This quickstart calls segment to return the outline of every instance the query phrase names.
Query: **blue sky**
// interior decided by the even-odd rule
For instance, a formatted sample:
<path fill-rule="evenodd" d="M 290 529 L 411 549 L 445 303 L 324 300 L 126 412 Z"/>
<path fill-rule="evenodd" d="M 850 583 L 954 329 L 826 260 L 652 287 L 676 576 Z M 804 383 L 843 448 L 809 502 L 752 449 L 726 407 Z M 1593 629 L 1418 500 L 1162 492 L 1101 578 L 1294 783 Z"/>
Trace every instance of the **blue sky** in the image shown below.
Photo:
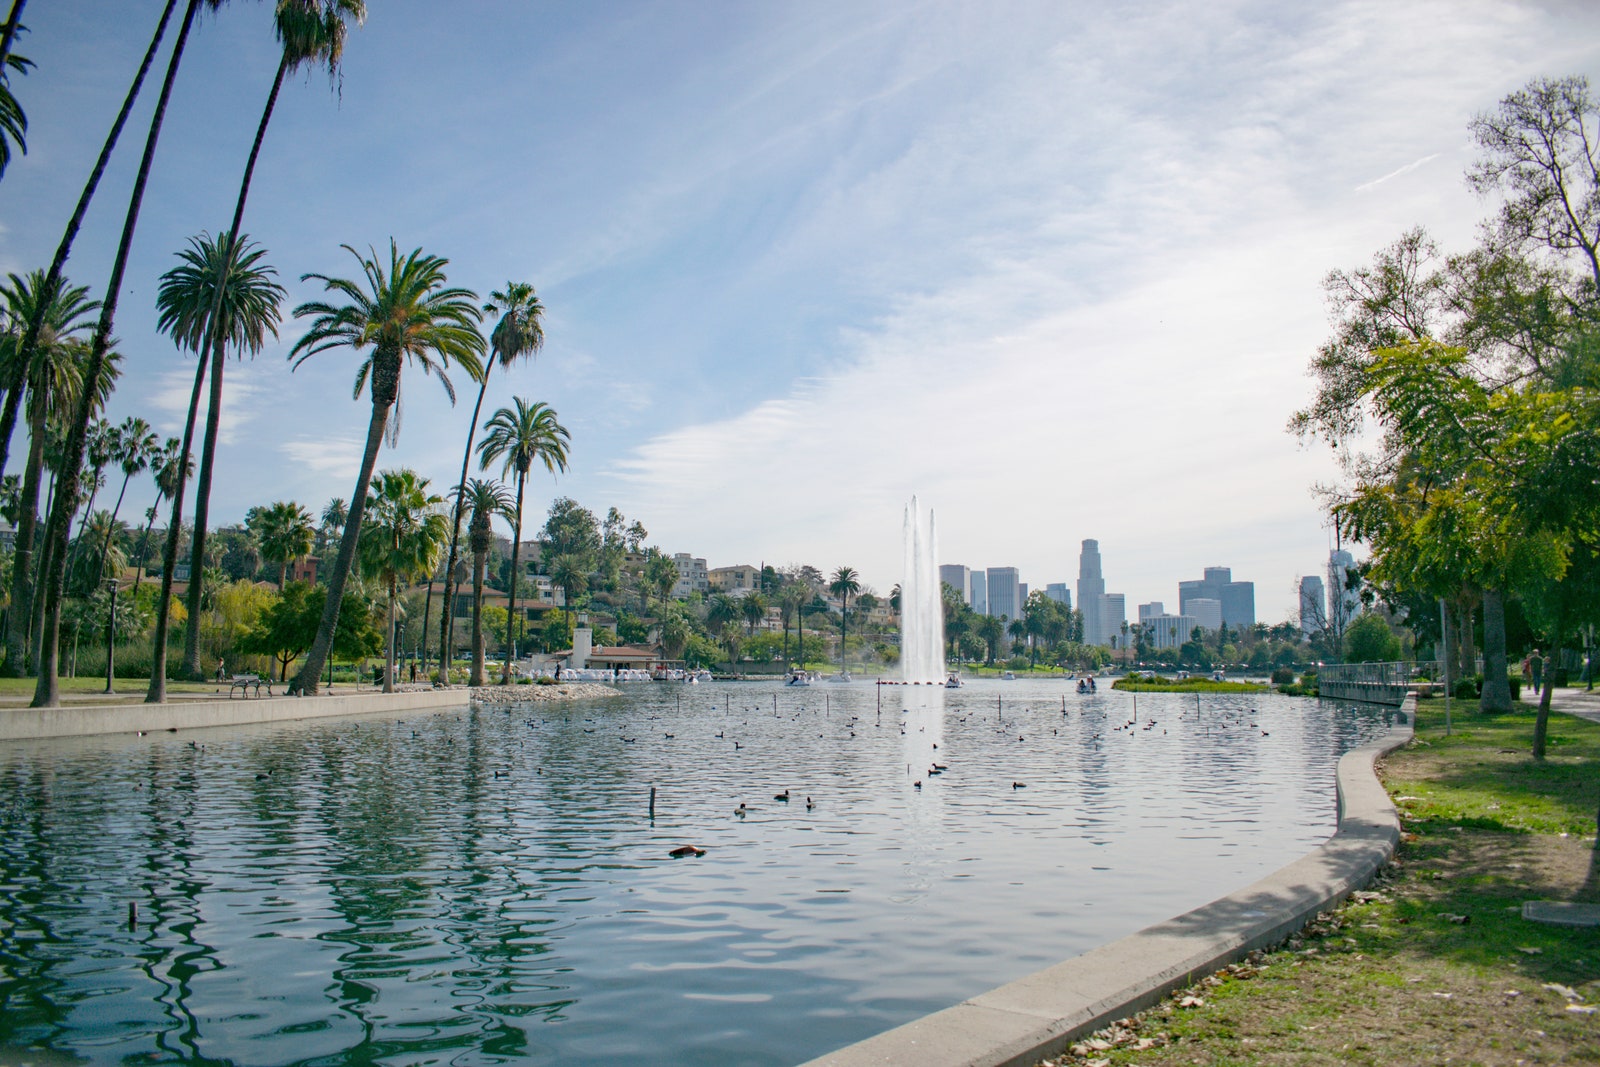
<path fill-rule="evenodd" d="M 1533 76 L 1597 72 L 1600 8 L 1575 2 L 1258 3 L 436 3 L 372 0 L 370 20 L 350 38 L 340 91 L 315 72 L 286 86 L 258 168 L 244 229 L 267 248 L 295 304 L 317 294 L 302 272 L 353 275 L 357 264 L 339 245 L 418 247 L 449 257 L 451 281 L 485 293 L 511 279 L 533 282 L 547 307 L 547 346 L 535 362 L 496 379 L 486 411 L 516 394 L 552 403 L 574 436 L 571 472 L 532 483 L 526 527 L 537 528 L 553 493 L 642 520 L 659 546 L 730 563 L 852 564 L 881 592 L 899 580 L 901 507 L 913 492 L 935 509 L 945 561 L 1019 568 L 1030 585 L 1075 579 L 1079 541 L 1100 540 L 1108 589 L 1174 604 L 1177 581 L 1218 563 L 1257 583 L 1258 615 L 1271 622 L 1289 614 L 1296 576 L 1320 570 L 1329 538 L 1311 485 L 1335 477 L 1329 458 L 1284 433 L 1287 416 L 1310 396 L 1305 364 L 1327 329 L 1319 281 L 1329 269 L 1356 265 L 1415 223 L 1459 248 L 1488 209 L 1464 188 L 1468 119 Z M 276 64 L 269 4 L 236 1 L 197 27 L 172 102 L 116 322 L 126 370 L 111 410 L 178 432 L 193 364 L 154 329 L 155 283 L 191 234 L 226 226 L 251 136 Z M 31 4 L 21 50 L 39 65 L 18 87 L 32 122 L 29 149 L 0 182 L 0 270 L 44 266 L 160 11 L 157 0 Z M 251 504 L 295 498 L 313 509 L 350 492 L 370 405 L 350 399 L 356 357 L 329 352 L 290 374 L 284 357 L 302 327 L 287 315 L 280 342 L 230 371 L 213 516 L 236 521 Z M 406 380 L 400 445 L 379 460 L 454 482 L 468 413 L 419 374 Z M 69 264 L 70 277 L 101 292 L 155 90 L 150 88 L 115 158 Z"/>

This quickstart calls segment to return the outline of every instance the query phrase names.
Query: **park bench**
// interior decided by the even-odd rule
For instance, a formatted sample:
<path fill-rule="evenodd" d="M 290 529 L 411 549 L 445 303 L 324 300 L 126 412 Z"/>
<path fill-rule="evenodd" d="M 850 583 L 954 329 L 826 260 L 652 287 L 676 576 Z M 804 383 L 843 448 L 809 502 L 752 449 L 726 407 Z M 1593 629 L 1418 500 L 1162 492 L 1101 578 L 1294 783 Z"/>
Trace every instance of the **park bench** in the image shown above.
<path fill-rule="evenodd" d="M 252 687 L 257 698 L 260 694 L 260 689 L 264 684 L 268 690 L 268 695 L 272 696 L 271 680 L 264 681 L 258 674 L 250 673 L 244 674 L 232 675 L 229 693 L 229 698 L 232 699 L 234 690 L 239 690 L 244 696 L 249 696 Z"/>

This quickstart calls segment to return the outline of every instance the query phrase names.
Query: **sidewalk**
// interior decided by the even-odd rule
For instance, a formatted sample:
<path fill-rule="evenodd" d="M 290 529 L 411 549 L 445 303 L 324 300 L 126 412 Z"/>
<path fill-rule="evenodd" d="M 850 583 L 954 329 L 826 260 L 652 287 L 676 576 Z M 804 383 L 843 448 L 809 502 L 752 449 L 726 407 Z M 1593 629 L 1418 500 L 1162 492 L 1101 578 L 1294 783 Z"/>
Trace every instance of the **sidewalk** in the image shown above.
<path fill-rule="evenodd" d="M 1565 688 L 1553 688 L 1551 695 L 1551 709 L 1595 722 L 1600 723 L 1600 688 L 1592 690 L 1577 686 Z M 1537 707 L 1537 702 L 1524 702 L 1530 707 Z"/>

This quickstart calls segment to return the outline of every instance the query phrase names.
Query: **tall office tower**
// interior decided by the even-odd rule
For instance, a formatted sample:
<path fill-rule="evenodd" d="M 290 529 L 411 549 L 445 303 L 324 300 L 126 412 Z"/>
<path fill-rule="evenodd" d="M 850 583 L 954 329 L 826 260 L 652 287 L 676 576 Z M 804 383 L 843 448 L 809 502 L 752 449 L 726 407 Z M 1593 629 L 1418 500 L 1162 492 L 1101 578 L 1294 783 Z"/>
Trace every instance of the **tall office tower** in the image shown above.
<path fill-rule="evenodd" d="M 1019 571 L 1013 567 L 992 567 L 987 569 L 986 580 L 989 615 L 1011 619 L 1022 618 L 1022 606 L 1020 594 Z"/>
<path fill-rule="evenodd" d="M 1122 627 L 1126 620 L 1125 595 L 1119 593 L 1101 594 L 1099 599 L 1101 623 L 1101 631 L 1104 636 L 1102 643 L 1108 645 L 1112 644 L 1112 638 L 1116 639 L 1116 646 L 1119 650 L 1125 647 Z"/>
<path fill-rule="evenodd" d="M 1328 601 L 1327 618 L 1328 626 L 1337 634 L 1342 634 L 1350 622 L 1360 610 L 1359 583 L 1355 589 L 1348 588 L 1350 581 L 1349 571 L 1354 567 L 1354 559 L 1349 552 L 1337 549 L 1330 552 L 1328 568 L 1328 584 L 1327 595 Z"/>
<path fill-rule="evenodd" d="M 1106 644 L 1106 636 L 1102 631 L 1101 607 L 1099 601 L 1105 594 L 1105 585 L 1101 570 L 1101 559 L 1097 540 L 1085 539 L 1082 543 L 1077 591 L 1077 601 L 1083 616 L 1084 643 L 1090 645 Z"/>
<path fill-rule="evenodd" d="M 1255 622 L 1254 591 L 1253 582 L 1234 581 L 1231 576 L 1231 569 L 1226 567 L 1206 567 L 1203 579 L 1179 582 L 1179 614 L 1195 614 L 1190 609 L 1190 601 L 1198 599 L 1216 600 L 1221 606 L 1221 622 L 1232 628 L 1252 626 Z"/>
<path fill-rule="evenodd" d="M 988 614 L 988 601 L 986 572 L 981 570 L 972 570 L 969 575 L 970 598 L 969 603 L 970 608 L 975 614 L 982 615 Z"/>
<path fill-rule="evenodd" d="M 1199 597 L 1189 599 L 1186 610 L 1180 611 L 1180 614 L 1194 617 L 1198 626 L 1208 631 L 1216 632 L 1224 621 L 1221 602 L 1215 599 Z"/>
<path fill-rule="evenodd" d="M 1072 594 L 1066 582 L 1048 583 L 1044 592 L 1048 598 L 1062 605 L 1070 611 L 1072 607 Z"/>
<path fill-rule="evenodd" d="M 953 587 L 960 595 L 963 603 L 970 604 L 971 594 L 970 571 L 965 565 L 939 565 L 939 576 L 941 584 L 947 584 Z"/>
<path fill-rule="evenodd" d="M 1141 624 L 1146 622 L 1155 617 L 1165 615 L 1164 602 L 1149 602 L 1138 606 L 1138 614 Z"/>
<path fill-rule="evenodd" d="M 1299 590 L 1299 623 L 1302 634 L 1309 637 L 1323 629 L 1326 619 L 1326 606 L 1324 582 L 1321 577 L 1314 575 L 1302 577 Z"/>
<path fill-rule="evenodd" d="M 1018 590 L 1018 602 L 1020 606 L 1025 607 L 1029 597 L 1029 587 L 1028 583 L 1019 583 Z"/>

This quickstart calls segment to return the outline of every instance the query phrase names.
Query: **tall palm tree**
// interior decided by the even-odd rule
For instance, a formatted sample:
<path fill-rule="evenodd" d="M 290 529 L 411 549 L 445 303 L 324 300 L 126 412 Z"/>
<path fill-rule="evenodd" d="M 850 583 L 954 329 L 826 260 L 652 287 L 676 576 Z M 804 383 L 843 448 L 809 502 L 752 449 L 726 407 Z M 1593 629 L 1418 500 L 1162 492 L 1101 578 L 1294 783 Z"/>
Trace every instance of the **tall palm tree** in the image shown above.
<path fill-rule="evenodd" d="M 190 239 L 188 248 L 176 253 L 181 263 L 162 275 L 157 295 L 158 327 L 180 347 L 194 352 L 201 367 L 207 365 L 207 347 L 226 349 L 230 344 L 242 352 L 258 353 L 269 333 L 276 338 L 283 288 L 273 281 L 275 269 L 259 262 L 265 252 L 244 239 L 236 248 L 229 243 L 205 234 Z M 151 676 L 146 702 L 164 702 L 171 592 L 176 569 L 184 495 L 203 379 L 198 376 L 192 389 L 176 472 L 177 476 L 163 558 L 162 590 L 158 599 Z M 204 556 L 207 515 L 203 508 L 204 494 L 199 494 L 194 524 L 196 551 L 191 555 L 190 594 L 187 605 L 189 619 L 198 619 L 205 590 Z M 191 624 L 185 631 L 185 665 L 191 675 L 198 674 L 199 628 Z M 220 277 L 223 300 L 220 312 L 212 314 Z"/>
<path fill-rule="evenodd" d="M 86 438 L 85 460 L 88 466 L 89 475 L 88 482 L 89 496 L 84 508 L 84 523 L 93 511 L 93 506 L 99 490 L 104 487 L 103 470 L 112 462 L 117 446 L 114 429 L 108 421 L 97 417 L 90 425 Z M 82 533 L 82 523 L 80 523 L 80 536 Z"/>
<path fill-rule="evenodd" d="M 124 479 L 111 515 L 114 524 L 125 497 L 126 489 L 131 477 L 145 470 L 157 452 L 159 439 L 146 421 L 141 418 L 130 416 L 115 431 L 116 453 L 114 457 L 124 474 Z M 110 549 L 108 543 L 102 546 L 102 555 Z M 103 571 L 97 569 L 97 576 Z"/>
<path fill-rule="evenodd" d="M 767 608 L 767 599 L 759 593 L 752 592 L 742 599 L 740 606 L 742 615 L 746 624 L 748 635 L 753 637 L 755 632 L 755 626 L 764 620 Z"/>
<path fill-rule="evenodd" d="M 847 629 L 849 598 L 860 591 L 859 573 L 849 566 L 841 566 L 834 572 L 828 590 L 841 599 L 841 673 L 845 672 Z"/>
<path fill-rule="evenodd" d="M 504 290 L 490 292 L 491 299 L 483 306 L 486 313 L 500 315 L 490 337 L 491 356 L 479 379 L 480 390 L 473 409 L 458 485 L 466 483 L 475 434 L 490 373 L 497 362 L 508 367 L 522 357 L 532 358 L 544 343 L 542 320 L 544 310 L 531 283 L 508 282 Z M 459 496 L 452 517 L 452 530 L 445 572 L 445 603 L 452 603 L 462 510 Z M 442 655 L 447 658 L 453 639 L 453 611 L 447 610 L 442 613 L 440 629 Z"/>
<path fill-rule="evenodd" d="M 310 554 L 314 544 L 313 516 L 297 502 L 279 501 L 257 511 L 249 524 L 256 535 L 264 558 L 279 563 L 278 589 L 281 594 L 286 583 L 287 569 L 292 562 Z"/>
<path fill-rule="evenodd" d="M 65 558 L 70 520 L 77 501 L 77 486 L 87 428 L 93 414 L 94 389 L 85 389 L 68 424 L 64 471 L 47 525 L 43 573 L 44 617 L 40 640 L 41 657 L 32 707 L 59 706 L 60 700 L 57 672 L 61 611 L 64 594 Z M 98 383 L 104 374 L 122 283 L 143 198 L 170 95 L 195 16 L 202 2 L 215 10 L 224 0 L 188 0 L 182 25 L 170 57 L 124 219 L 124 224 L 84 373 L 85 382 Z"/>
<path fill-rule="evenodd" d="M 559 423 L 555 410 L 540 402 L 531 403 L 520 397 L 514 397 L 514 407 L 498 409 L 485 425 L 486 436 L 479 446 L 481 468 L 486 470 L 495 460 L 504 459 L 501 478 L 516 472 L 516 490 L 513 525 L 513 539 L 508 608 L 506 647 L 510 650 L 513 620 L 516 614 L 518 581 L 520 576 L 520 550 L 526 479 L 533 463 L 538 461 L 552 474 L 566 470 L 570 437 L 567 430 Z M 510 683 L 510 655 L 507 655 L 501 684 Z"/>
<path fill-rule="evenodd" d="M 319 554 L 325 553 L 327 544 L 341 533 L 348 519 L 348 509 L 343 497 L 333 497 L 321 512 L 317 550 Z"/>
<path fill-rule="evenodd" d="M 790 621 L 795 617 L 799 610 L 810 597 L 810 591 L 802 582 L 792 581 L 782 586 L 778 594 L 778 601 L 784 628 L 784 655 L 786 668 L 790 662 L 788 641 Z"/>
<path fill-rule="evenodd" d="M 402 259 L 393 240 L 387 269 L 374 252 L 369 260 L 347 245 L 343 247 L 361 263 L 364 283 L 309 273 L 302 278 L 323 280 L 326 289 L 349 301 L 339 305 L 316 300 L 296 307 L 296 317 L 315 316 L 310 328 L 289 353 L 296 367 L 313 355 L 336 348 L 370 349 L 357 371 L 354 393 L 358 398 L 370 379 L 372 411 L 363 458 L 338 555 L 328 581 L 328 596 L 315 641 L 290 689 L 295 692 L 314 692 L 334 635 L 345 584 L 352 565 L 367 495 L 380 444 L 389 430 L 388 416 L 399 396 L 402 366 L 409 360 L 426 374 L 437 374 L 453 403 L 455 393 L 444 370 L 453 360 L 476 379 L 482 372 L 483 339 L 476 327 L 481 316 L 472 291 L 446 287 L 445 258 L 425 254 L 419 247 Z"/>
<path fill-rule="evenodd" d="M 33 271 L 27 276 L 9 275 L 9 285 L 0 288 L 0 296 L 14 320 L 39 323 L 31 350 L 16 335 L 5 336 L 3 354 L 6 380 L 10 385 L 6 407 L 14 424 L 0 423 L 0 434 L 8 438 L 13 431 L 18 402 L 26 395 L 29 448 L 25 464 L 12 564 L 11 595 L 13 625 L 8 629 L 6 671 L 15 677 L 25 673 L 28 642 L 34 610 L 35 572 L 39 502 L 45 464 L 47 425 L 51 412 L 79 390 L 81 368 L 76 355 L 84 349 L 79 335 L 91 325 L 86 318 L 98 308 L 98 303 L 87 298 L 87 288 L 64 285 L 50 289 L 40 271 Z"/>
<path fill-rule="evenodd" d="M 358 543 L 362 574 L 382 581 L 387 599 L 385 692 L 393 692 L 396 658 L 395 633 L 396 609 L 400 587 L 433 570 L 443 547 L 447 533 L 447 519 L 439 509 L 443 498 L 428 492 L 429 480 L 408 469 L 380 472 L 373 480 L 363 519 L 365 529 Z"/>
<path fill-rule="evenodd" d="M 513 497 L 501 483 L 478 479 L 472 479 L 457 489 L 458 509 L 463 503 L 468 515 L 468 543 L 473 557 L 472 580 L 473 584 L 472 657 L 469 685 L 484 686 L 485 658 L 485 643 L 482 628 L 483 591 L 487 553 L 493 542 L 492 521 L 495 517 L 512 518 Z"/>
<path fill-rule="evenodd" d="M 155 502 L 147 512 L 147 524 L 141 539 L 139 552 L 140 564 L 136 577 L 135 590 L 141 585 L 145 569 L 144 564 L 153 523 L 158 516 L 161 503 L 175 493 L 180 482 L 193 468 L 192 457 L 186 464 L 187 468 L 180 478 L 180 464 L 182 457 L 181 440 L 170 436 L 158 449 L 151 451 L 150 468 L 153 474 L 157 492 Z"/>
<path fill-rule="evenodd" d="M 325 64 L 332 82 L 337 79 L 347 33 L 346 19 L 363 22 L 366 12 L 364 0 L 277 0 L 273 29 L 282 47 L 280 61 L 248 157 L 230 226 L 219 238 L 206 266 L 211 272 L 210 282 L 195 280 L 196 295 L 208 303 L 194 389 L 197 395 L 206 374 L 205 359 L 209 353 L 211 381 L 195 502 L 191 574 L 199 577 L 207 534 L 209 501 L 222 408 L 227 333 L 230 325 L 228 306 L 236 299 L 233 285 L 226 280 L 231 272 L 247 272 L 254 261 L 245 251 L 250 244 L 240 231 L 253 173 L 286 74 L 310 64 Z M 192 678 L 199 677 L 199 629 L 191 626 L 186 633 L 183 674 Z M 201 581 L 191 579 L 187 604 L 192 618 L 204 594 Z M 277 316 L 273 301 L 273 323 Z"/>

